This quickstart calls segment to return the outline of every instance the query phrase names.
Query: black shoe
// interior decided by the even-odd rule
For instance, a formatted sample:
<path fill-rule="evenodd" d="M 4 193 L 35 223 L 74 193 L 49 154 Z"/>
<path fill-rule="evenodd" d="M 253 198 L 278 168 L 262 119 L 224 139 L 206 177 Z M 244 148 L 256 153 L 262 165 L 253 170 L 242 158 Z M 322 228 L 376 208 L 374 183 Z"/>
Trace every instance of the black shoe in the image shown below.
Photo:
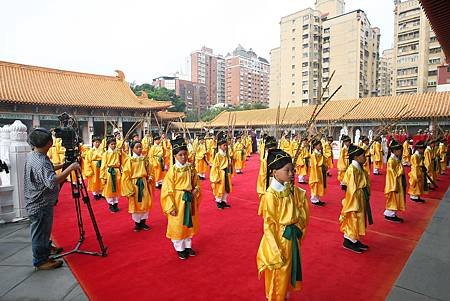
<path fill-rule="evenodd" d="M 113 204 L 109 204 L 109 210 L 113 213 L 117 212 L 115 210 L 115 208 Z"/>
<path fill-rule="evenodd" d="M 188 256 L 192 257 L 196 256 L 196 252 L 191 248 L 185 248 L 185 252 Z"/>
<path fill-rule="evenodd" d="M 102 197 L 99 195 L 94 195 L 94 199 L 97 200 L 98 200 Z"/>
<path fill-rule="evenodd" d="M 353 243 L 353 242 L 346 238 L 344 238 L 343 246 L 344 248 L 359 254 L 363 252 L 363 251 L 359 246 L 358 248 L 357 243 Z"/>
<path fill-rule="evenodd" d="M 307 184 L 307 182 L 303 181 L 298 181 L 299 184 Z"/>
<path fill-rule="evenodd" d="M 223 209 L 224 208 L 229 208 L 232 206 L 230 205 L 226 202 L 222 202 Z"/>
<path fill-rule="evenodd" d="M 327 173 L 328 178 L 329 177 L 331 177 L 333 176 L 329 173 Z"/>
<path fill-rule="evenodd" d="M 118 212 L 120 210 L 118 206 L 118 203 L 114 203 L 116 204 L 113 204 L 114 212 Z"/>
<path fill-rule="evenodd" d="M 134 232 L 138 232 L 142 230 L 141 224 L 136 222 L 135 221 L 135 225 L 133 229 Z"/>
<path fill-rule="evenodd" d="M 412 201 L 419 203 L 425 203 L 425 200 L 421 199 L 422 198 L 414 199 L 411 198 L 411 202 Z"/>
<path fill-rule="evenodd" d="M 312 204 L 318 206 L 322 207 L 325 206 L 326 203 L 321 201 L 317 201 L 319 202 L 312 202 Z"/>
<path fill-rule="evenodd" d="M 368 245 L 363 244 L 361 241 L 357 241 L 356 244 L 356 246 L 363 250 L 367 250 L 369 249 Z"/>
<path fill-rule="evenodd" d="M 218 209 L 223 210 L 224 209 L 223 202 L 216 202 L 217 207 Z"/>
<path fill-rule="evenodd" d="M 391 217 L 389 216 L 385 216 L 385 219 L 392 222 L 399 223 L 403 223 L 403 219 L 396 216 Z"/>
<path fill-rule="evenodd" d="M 237 174 L 243 174 L 243 172 L 241 171 L 237 172 L 235 173 Z"/>
<path fill-rule="evenodd" d="M 205 180 L 205 177 L 199 175 L 198 178 L 201 180 Z"/>
<path fill-rule="evenodd" d="M 179 259 L 185 260 L 187 259 L 189 255 L 184 251 L 177 251 L 177 252 Z"/>
<path fill-rule="evenodd" d="M 141 229 L 145 230 L 146 231 L 150 230 L 152 228 L 146 224 L 146 220 L 144 219 L 142 220 L 141 220 L 139 224 L 140 224 Z"/>
<path fill-rule="evenodd" d="M 347 186 L 346 185 L 342 185 L 341 183 L 340 187 L 341 185 L 341 190 L 344 191 L 348 190 L 347 189 Z"/>

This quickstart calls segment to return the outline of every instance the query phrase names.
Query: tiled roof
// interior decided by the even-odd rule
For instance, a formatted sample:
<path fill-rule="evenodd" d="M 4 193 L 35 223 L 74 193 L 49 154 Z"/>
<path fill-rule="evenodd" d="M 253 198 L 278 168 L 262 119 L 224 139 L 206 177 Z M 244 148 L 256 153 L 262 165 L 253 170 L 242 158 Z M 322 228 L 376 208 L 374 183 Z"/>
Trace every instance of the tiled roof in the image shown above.
<path fill-rule="evenodd" d="M 442 47 L 447 59 L 447 61 L 450 60 L 450 40 L 448 35 L 450 31 L 450 24 L 449 20 L 450 8 L 450 1 L 436 0 L 419 0 L 422 6 L 433 29 L 439 42 Z"/>
<path fill-rule="evenodd" d="M 160 120 L 178 120 L 185 117 L 185 114 L 182 112 L 176 112 L 162 111 L 158 111 L 156 114 L 157 118 Z"/>
<path fill-rule="evenodd" d="M 450 118 L 450 92 L 432 92 L 434 93 L 416 94 L 406 94 L 398 96 L 375 97 L 358 99 L 331 101 L 327 104 L 318 116 L 316 122 L 326 122 L 339 120 L 344 121 L 377 121 L 389 119 L 393 119 L 406 104 L 407 106 L 401 114 L 411 111 L 407 119 L 412 120 L 422 119 L 435 117 L 438 118 Z M 277 108 L 253 110 L 231 112 L 223 112 L 210 122 L 210 127 L 227 127 L 232 119 L 236 116 L 236 121 L 235 125 L 239 127 L 252 126 L 259 126 L 274 125 L 276 122 Z M 314 109 L 315 105 L 288 108 L 282 124 L 286 125 L 305 124 L 310 118 Z M 285 107 L 280 107 L 280 123 L 285 111 Z M 354 110 L 347 114 L 358 102 L 360 103 Z"/>
<path fill-rule="evenodd" d="M 181 128 L 185 127 L 189 129 L 198 129 L 198 130 L 211 127 L 210 123 L 204 122 L 182 122 L 184 123 L 178 122 L 174 122 L 173 121 L 172 126 L 178 129 L 183 129 Z"/>
<path fill-rule="evenodd" d="M 163 109 L 169 107 L 172 103 L 157 101 L 136 97 L 125 80 L 123 72 L 117 70 L 118 76 L 107 76 L 90 74 L 19 64 L 0 61 L 0 102 L 19 104 L 46 105 L 59 105 L 73 107 L 99 108 L 145 110 L 154 109 Z"/>

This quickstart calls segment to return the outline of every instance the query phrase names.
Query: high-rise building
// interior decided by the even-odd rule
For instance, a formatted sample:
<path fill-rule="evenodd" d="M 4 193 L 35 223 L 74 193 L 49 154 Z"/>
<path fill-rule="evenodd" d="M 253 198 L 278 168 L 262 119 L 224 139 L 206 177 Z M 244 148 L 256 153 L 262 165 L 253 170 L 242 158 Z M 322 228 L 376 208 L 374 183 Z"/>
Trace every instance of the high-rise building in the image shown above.
<path fill-rule="evenodd" d="M 208 108 L 218 103 L 223 103 L 225 75 L 223 58 L 214 54 L 212 49 L 203 46 L 202 49 L 191 53 L 191 81 L 196 83 L 205 84 L 207 91 L 207 106 Z"/>
<path fill-rule="evenodd" d="M 185 102 L 186 106 L 186 112 L 190 112 L 198 118 L 203 112 L 207 110 L 207 90 L 204 84 L 195 83 L 191 81 L 177 79 L 175 83 L 176 83 L 175 90 L 177 95 Z"/>
<path fill-rule="evenodd" d="M 372 27 L 364 11 L 360 10 L 356 10 L 331 18 L 324 19 L 323 23 L 322 64 L 322 77 L 323 81 L 322 86 L 326 86 L 325 85 L 334 70 L 335 74 L 324 94 L 324 99 L 328 98 L 341 84 L 342 87 L 333 98 L 335 100 L 377 96 L 377 85 L 380 32 L 378 28 Z"/>
<path fill-rule="evenodd" d="M 317 103 L 325 86 L 334 70 L 335 74 L 323 96 L 323 100 L 329 97 L 340 84 L 344 87 L 334 96 L 333 100 L 373 96 L 377 95 L 377 86 L 380 32 L 378 28 L 372 28 L 366 15 L 362 10 L 358 10 L 344 14 L 344 0 L 317 0 L 315 9 L 308 8 L 282 18 L 280 24 L 280 47 L 271 50 L 270 100 L 269 107 L 285 105 L 289 102 L 291 106 Z"/>
<path fill-rule="evenodd" d="M 419 93 L 435 91 L 437 79 L 437 69 L 440 64 L 444 63 L 443 59 L 444 57 L 442 50 L 425 14 L 420 5 L 418 0 L 395 0 L 394 47 L 394 70 L 393 93 L 396 95 L 407 93 Z"/>
<path fill-rule="evenodd" d="M 257 103 L 268 104 L 269 100 L 269 80 L 270 64 L 266 59 L 257 56 L 257 55 L 252 49 L 246 50 L 239 44 L 238 47 L 230 54 L 225 57 L 225 103 L 227 104 L 236 105 L 250 103 Z"/>
<path fill-rule="evenodd" d="M 380 60 L 379 64 L 378 85 L 378 96 L 391 96 L 393 93 L 392 87 L 393 85 L 393 48 L 387 49 L 383 51 Z"/>

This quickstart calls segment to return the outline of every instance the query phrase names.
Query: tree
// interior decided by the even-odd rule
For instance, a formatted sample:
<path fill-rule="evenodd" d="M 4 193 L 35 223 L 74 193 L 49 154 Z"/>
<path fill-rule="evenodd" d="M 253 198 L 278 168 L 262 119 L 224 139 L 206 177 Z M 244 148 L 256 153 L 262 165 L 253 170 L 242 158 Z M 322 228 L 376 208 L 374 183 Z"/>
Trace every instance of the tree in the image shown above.
<path fill-rule="evenodd" d="M 165 88 L 165 87 L 160 88 L 159 86 L 155 88 L 152 84 L 145 83 L 141 85 L 136 85 L 134 82 L 130 87 L 134 93 L 138 96 L 140 96 L 142 91 L 146 92 L 149 98 L 153 99 L 157 101 L 171 101 L 173 106 L 167 110 L 174 112 L 184 112 L 186 106 L 184 102 L 180 97 L 176 95 L 175 90 Z"/>

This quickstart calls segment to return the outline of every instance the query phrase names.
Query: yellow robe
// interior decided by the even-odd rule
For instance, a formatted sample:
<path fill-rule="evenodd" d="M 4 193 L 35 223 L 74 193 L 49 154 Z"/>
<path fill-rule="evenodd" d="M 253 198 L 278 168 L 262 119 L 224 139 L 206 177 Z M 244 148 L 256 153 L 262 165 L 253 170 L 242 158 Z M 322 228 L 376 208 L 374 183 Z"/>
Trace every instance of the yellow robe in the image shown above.
<path fill-rule="evenodd" d="M 380 170 L 383 168 L 383 153 L 382 146 L 380 142 L 375 141 L 372 145 L 371 153 L 372 155 L 372 161 L 374 165 L 374 168 L 376 168 Z"/>
<path fill-rule="evenodd" d="M 407 140 L 405 141 L 404 142 L 402 146 L 403 147 L 402 156 L 402 163 L 407 164 L 409 164 L 411 159 L 411 154 L 410 145 Z"/>
<path fill-rule="evenodd" d="M 142 156 L 140 157 L 136 157 L 128 156 L 124 163 L 122 170 L 121 187 L 122 195 L 127 197 L 129 202 L 128 213 L 146 213 L 150 211 L 152 204 L 152 189 L 153 185 L 152 180 L 151 166 L 147 158 Z M 143 186 L 141 202 L 139 202 L 138 193 L 139 190 L 137 184 L 138 179 L 142 179 Z"/>
<path fill-rule="evenodd" d="M 324 161 L 324 157 L 321 153 L 316 150 L 313 150 L 310 161 L 310 167 L 309 184 L 311 191 L 311 196 L 323 196 L 325 193 L 324 181 L 323 172 L 323 168 L 327 169 L 326 168 Z"/>
<path fill-rule="evenodd" d="M 438 148 L 439 152 L 439 159 L 440 169 L 441 173 L 445 173 L 447 168 L 447 155 L 448 145 L 447 147 L 444 143 L 440 143 Z"/>
<path fill-rule="evenodd" d="M 221 198 L 226 193 L 225 184 L 225 176 L 228 176 L 229 190 L 228 194 L 232 192 L 231 173 L 229 172 L 225 173 L 225 169 L 229 168 L 230 162 L 230 156 L 224 155 L 219 150 L 216 154 L 213 161 L 210 173 L 210 180 L 214 196 Z"/>
<path fill-rule="evenodd" d="M 182 167 L 177 167 L 174 163 L 169 169 L 165 177 L 161 192 L 161 205 L 163 213 L 167 216 L 168 220 L 166 235 L 167 238 L 175 240 L 179 240 L 191 237 L 197 233 L 199 228 L 199 219 L 200 191 L 197 174 L 193 166 L 188 163 Z M 193 196 L 192 207 L 192 221 L 193 227 L 189 228 L 183 224 L 183 221 L 185 209 L 185 203 L 182 199 L 184 192 L 188 191 L 192 192 L 195 188 L 198 192 Z M 169 215 L 174 209 L 178 214 L 175 216 Z"/>
<path fill-rule="evenodd" d="M 152 167 L 153 177 L 155 183 L 162 180 L 163 179 L 164 157 L 163 159 L 164 154 L 162 145 L 161 144 L 155 144 L 150 147 L 148 155 L 147 155 Z"/>
<path fill-rule="evenodd" d="M 142 155 L 146 156 L 148 153 L 151 146 L 153 142 L 153 141 L 152 137 L 146 136 L 144 137 L 143 137 L 141 141 L 142 147 Z"/>
<path fill-rule="evenodd" d="M 340 151 L 339 158 L 337 163 L 338 175 L 338 181 L 342 183 L 344 182 L 344 176 L 349 163 L 348 153 L 348 149 L 346 145 L 343 145 L 343 146 Z"/>
<path fill-rule="evenodd" d="M 207 156 L 207 161 L 210 162 L 214 159 L 216 146 L 216 140 L 212 137 L 208 137 L 206 138 Z"/>
<path fill-rule="evenodd" d="M 256 188 L 258 195 L 259 201 L 260 201 L 258 209 L 258 215 L 262 216 L 262 197 L 265 193 L 267 188 L 266 184 L 267 170 L 267 152 L 264 157 L 260 160 L 260 166 L 258 175 L 257 180 Z M 270 185 L 270 181 L 268 184 Z"/>
<path fill-rule="evenodd" d="M 239 142 L 239 141 L 234 144 L 234 152 L 233 150 L 234 156 L 233 155 L 235 170 L 241 170 L 243 169 L 245 165 L 246 155 L 246 150 L 244 146 L 241 142 Z"/>
<path fill-rule="evenodd" d="M 435 155 L 434 150 L 429 146 L 428 145 L 424 152 L 424 166 L 426 167 L 429 177 L 434 181 L 436 181 L 436 173 L 434 165 Z"/>
<path fill-rule="evenodd" d="M 206 174 L 208 165 L 206 161 L 207 153 L 206 143 L 201 143 L 196 147 L 195 158 L 195 167 L 198 173 L 201 174 Z"/>
<path fill-rule="evenodd" d="M 401 161 L 391 156 L 387 162 L 386 179 L 385 187 L 384 192 L 386 200 L 386 209 L 396 211 L 404 211 L 406 206 L 405 197 L 405 188 L 402 183 L 402 178 L 404 175 L 404 170 Z"/>
<path fill-rule="evenodd" d="M 103 189 L 100 177 L 101 163 L 102 158 L 103 154 L 103 149 L 99 147 L 97 148 L 91 148 L 87 153 L 84 162 L 84 171 L 88 181 L 88 191 L 100 193 Z"/>
<path fill-rule="evenodd" d="M 47 153 L 47 155 L 54 166 L 64 163 L 64 149 L 61 144 L 61 140 L 62 139 L 53 137 L 53 144 L 52 146 Z M 61 169 L 60 169 L 56 171 L 56 175 L 61 173 Z"/>
<path fill-rule="evenodd" d="M 261 138 L 259 144 L 258 153 L 259 151 L 260 159 L 264 157 L 265 151 L 265 142 L 263 138 Z"/>
<path fill-rule="evenodd" d="M 104 183 L 106 181 L 103 188 L 102 195 L 107 198 L 119 197 L 121 194 L 121 189 L 120 185 L 121 181 L 121 173 L 120 169 L 121 165 L 121 161 L 120 150 L 116 149 L 112 151 L 109 150 L 103 153 L 101 165 L 100 170 L 100 177 Z M 108 172 L 109 168 L 113 168 L 115 172 L 115 184 L 116 190 L 114 193 L 112 190 L 113 186 L 113 180 L 112 175 Z"/>
<path fill-rule="evenodd" d="M 263 207 L 262 211 L 264 220 L 264 233 L 260 243 L 256 258 L 258 271 L 259 275 L 264 272 L 265 284 L 265 295 L 268 300 L 285 300 L 288 291 L 301 290 L 301 282 L 297 281 L 294 288 L 291 283 L 292 251 L 293 241 L 283 238 L 283 233 L 286 226 L 294 224 L 303 232 L 301 240 L 293 242 L 298 244 L 300 253 L 300 248 L 301 242 L 304 238 L 310 215 L 308 201 L 307 202 L 305 191 L 289 183 L 283 192 L 276 192 L 272 187 L 269 187 L 263 197 Z"/>
<path fill-rule="evenodd" d="M 161 142 L 163 149 L 164 164 L 166 167 L 170 167 L 172 164 L 172 147 L 169 139 L 162 139 Z"/>
<path fill-rule="evenodd" d="M 291 141 L 283 137 L 283 138 L 280 139 L 279 146 L 280 149 L 291 155 L 292 150 L 291 145 Z"/>
<path fill-rule="evenodd" d="M 409 195 L 418 196 L 422 195 L 424 192 L 424 176 L 422 168 L 423 164 L 421 156 L 418 152 L 415 152 L 411 157 L 411 169 L 408 175 L 409 175 L 409 188 L 408 193 Z"/>
<path fill-rule="evenodd" d="M 294 157 L 295 156 L 297 151 L 300 146 L 300 144 L 301 144 L 299 140 L 294 139 L 291 143 L 291 148 L 289 152 L 288 153 L 292 156 L 290 157 Z"/>
<path fill-rule="evenodd" d="M 370 158 L 371 156 L 369 146 L 366 144 L 362 143 L 361 147 L 365 152 L 365 156 L 366 160 L 363 166 L 364 170 L 370 175 Z"/>
<path fill-rule="evenodd" d="M 359 240 L 361 236 L 365 235 L 366 229 L 366 203 L 363 188 L 367 188 L 370 192 L 370 185 L 369 174 L 364 169 L 360 169 L 354 165 L 350 164 L 344 176 L 344 180 L 347 186 L 345 197 L 342 201 L 342 208 L 339 219 L 340 225 L 340 231 L 352 239 Z"/>
<path fill-rule="evenodd" d="M 323 146 L 323 154 L 325 158 L 327 168 L 329 169 L 333 168 L 333 157 L 332 146 L 327 142 L 326 142 L 322 144 Z"/>
<path fill-rule="evenodd" d="M 246 155 L 249 156 L 251 155 L 252 151 L 252 140 L 251 136 L 247 135 L 249 136 L 246 136 L 245 141 L 245 145 Z"/>

